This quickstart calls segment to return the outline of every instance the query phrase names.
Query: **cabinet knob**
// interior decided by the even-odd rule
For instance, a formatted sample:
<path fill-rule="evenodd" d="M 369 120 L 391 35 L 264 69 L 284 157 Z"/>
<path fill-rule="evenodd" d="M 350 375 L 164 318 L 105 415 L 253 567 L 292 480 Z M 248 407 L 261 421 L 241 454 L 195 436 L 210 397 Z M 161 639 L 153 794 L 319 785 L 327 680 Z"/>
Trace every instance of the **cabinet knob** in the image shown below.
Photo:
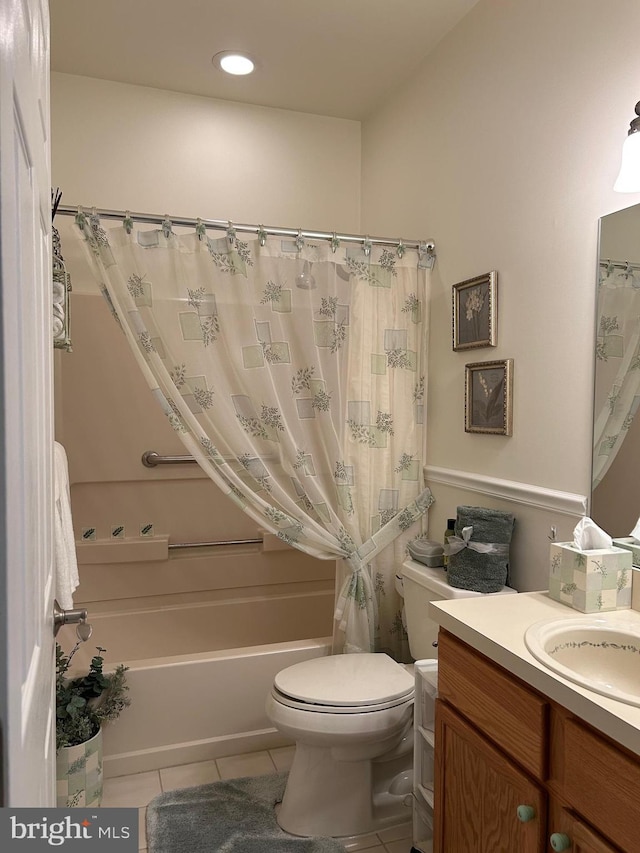
<path fill-rule="evenodd" d="M 519 805 L 517 808 L 517 816 L 520 821 L 524 823 L 528 822 L 532 820 L 536 817 L 536 813 L 534 808 L 529 805 Z"/>
<path fill-rule="evenodd" d="M 550 837 L 550 842 L 551 848 L 555 851 L 562 851 L 569 850 L 572 846 L 571 840 L 565 833 L 553 833 Z"/>

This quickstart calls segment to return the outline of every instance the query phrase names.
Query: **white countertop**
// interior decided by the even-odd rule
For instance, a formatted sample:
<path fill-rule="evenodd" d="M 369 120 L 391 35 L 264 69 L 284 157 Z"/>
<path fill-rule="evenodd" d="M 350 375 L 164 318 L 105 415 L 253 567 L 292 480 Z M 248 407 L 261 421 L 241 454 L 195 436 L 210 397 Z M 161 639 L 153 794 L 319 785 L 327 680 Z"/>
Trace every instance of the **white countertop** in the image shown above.
<path fill-rule="evenodd" d="M 601 695 L 563 678 L 548 669 L 534 658 L 525 646 L 524 635 L 527 628 L 534 623 L 545 619 L 578 617 L 579 612 L 551 599 L 545 591 L 504 596 L 500 595 L 431 602 L 428 606 L 428 616 L 449 632 L 465 642 L 537 690 L 571 711 L 591 725 L 640 756 L 640 708 Z M 640 623 L 640 612 L 626 610 L 613 612 L 607 615 L 637 616 Z M 637 676 L 640 682 L 640 663 Z"/>

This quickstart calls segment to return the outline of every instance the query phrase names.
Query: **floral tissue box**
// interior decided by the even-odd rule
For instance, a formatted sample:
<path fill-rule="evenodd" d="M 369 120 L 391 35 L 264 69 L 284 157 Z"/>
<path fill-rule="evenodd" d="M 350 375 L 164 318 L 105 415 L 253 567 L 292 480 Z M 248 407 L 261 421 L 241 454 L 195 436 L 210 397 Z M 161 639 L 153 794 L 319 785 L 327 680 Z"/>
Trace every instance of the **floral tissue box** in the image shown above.
<path fill-rule="evenodd" d="M 632 551 L 617 547 L 603 549 L 579 550 L 570 542 L 550 544 L 550 557 L 549 596 L 554 599 L 584 613 L 589 613 L 630 608 L 632 587 Z"/>
<path fill-rule="evenodd" d="M 614 538 L 613 541 L 614 546 L 620 547 L 631 551 L 632 555 L 632 561 L 633 565 L 640 566 L 640 545 L 634 537 L 627 537 L 623 538 Z"/>

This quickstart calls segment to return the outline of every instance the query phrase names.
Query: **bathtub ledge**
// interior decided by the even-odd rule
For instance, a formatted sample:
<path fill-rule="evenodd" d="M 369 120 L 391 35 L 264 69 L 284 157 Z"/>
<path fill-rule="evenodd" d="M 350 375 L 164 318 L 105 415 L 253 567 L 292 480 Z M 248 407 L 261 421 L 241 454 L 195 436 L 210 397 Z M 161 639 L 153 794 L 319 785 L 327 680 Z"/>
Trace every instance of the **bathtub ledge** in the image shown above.
<path fill-rule="evenodd" d="M 169 552 L 168 548 L 169 536 L 155 536 L 147 538 L 143 537 L 120 540 L 100 540 L 76 542 L 76 549 L 78 565 L 106 564 L 168 560 Z"/>

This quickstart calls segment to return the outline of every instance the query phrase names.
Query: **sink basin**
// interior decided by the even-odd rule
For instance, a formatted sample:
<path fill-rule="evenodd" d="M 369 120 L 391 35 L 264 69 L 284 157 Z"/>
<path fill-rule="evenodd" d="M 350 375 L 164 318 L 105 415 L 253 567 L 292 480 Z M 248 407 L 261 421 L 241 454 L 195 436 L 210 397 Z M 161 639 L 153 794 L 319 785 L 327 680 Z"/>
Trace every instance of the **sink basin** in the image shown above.
<path fill-rule="evenodd" d="M 525 633 L 525 644 L 533 656 L 541 663 L 564 678 L 596 692 L 625 703 L 640 707 L 640 620 L 627 617 L 620 618 L 620 612 L 613 611 L 609 617 L 605 614 L 578 616 L 573 618 L 544 620 L 530 626 Z"/>

